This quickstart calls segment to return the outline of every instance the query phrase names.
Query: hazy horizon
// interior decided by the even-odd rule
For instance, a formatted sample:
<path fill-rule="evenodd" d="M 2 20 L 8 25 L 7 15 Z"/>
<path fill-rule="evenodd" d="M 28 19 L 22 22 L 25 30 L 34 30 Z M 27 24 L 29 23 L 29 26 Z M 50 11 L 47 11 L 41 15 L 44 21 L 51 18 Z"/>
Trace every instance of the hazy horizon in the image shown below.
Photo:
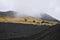
<path fill-rule="evenodd" d="M 10 11 L 8 10 L 13 11 L 19 12 L 17 13 L 17 17 L 18 16 L 22 15 L 20 16 L 24 15 L 33 16 L 38 16 L 42 13 L 46 13 L 50 15 L 58 20 L 60 20 L 60 0 L 0 0 L 0 11 Z"/>

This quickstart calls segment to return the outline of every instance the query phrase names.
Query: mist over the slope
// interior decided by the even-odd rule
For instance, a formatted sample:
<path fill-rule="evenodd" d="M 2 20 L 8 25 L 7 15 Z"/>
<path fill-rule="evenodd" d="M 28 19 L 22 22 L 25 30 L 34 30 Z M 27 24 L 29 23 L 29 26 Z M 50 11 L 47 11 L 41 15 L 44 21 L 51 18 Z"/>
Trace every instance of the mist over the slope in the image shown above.
<path fill-rule="evenodd" d="M 59 20 L 60 20 L 60 0 L 0 0 L 0 11 L 16 11 L 17 12 L 16 15 L 17 17 L 22 16 L 30 16 L 37 17 L 39 16 L 42 17 L 40 16 L 42 12 L 45 13 L 49 14 L 50 15 Z"/>

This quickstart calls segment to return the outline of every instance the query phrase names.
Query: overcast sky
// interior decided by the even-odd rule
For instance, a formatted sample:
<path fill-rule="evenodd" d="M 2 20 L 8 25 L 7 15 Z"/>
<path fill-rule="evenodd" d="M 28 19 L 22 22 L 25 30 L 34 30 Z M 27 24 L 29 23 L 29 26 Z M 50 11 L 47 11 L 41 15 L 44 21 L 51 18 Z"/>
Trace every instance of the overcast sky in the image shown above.
<path fill-rule="evenodd" d="M 24 15 L 22 14 L 32 16 L 37 16 L 41 13 L 44 12 L 42 13 L 46 13 L 54 17 L 59 20 L 60 20 L 60 0 L 0 0 L 0 11 L 5 11 L 12 10 L 18 12 L 18 17 L 20 13 L 20 15 Z"/>

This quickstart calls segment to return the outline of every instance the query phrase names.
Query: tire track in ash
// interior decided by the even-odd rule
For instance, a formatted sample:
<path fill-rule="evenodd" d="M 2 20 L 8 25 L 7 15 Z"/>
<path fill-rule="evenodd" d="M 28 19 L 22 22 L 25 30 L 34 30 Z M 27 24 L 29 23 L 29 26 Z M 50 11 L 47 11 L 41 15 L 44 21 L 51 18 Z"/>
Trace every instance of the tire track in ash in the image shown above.
<path fill-rule="evenodd" d="M 1 34 L 0 38 L 5 39 L 10 38 L 14 38 L 15 35 L 15 38 L 25 37 L 28 36 L 33 35 L 45 30 L 46 29 L 50 27 L 39 26 L 33 25 L 20 24 L 16 24 L 6 23 L 0 23 L 0 36 Z M 12 35 L 12 36 L 11 37 L 11 35 Z"/>
<path fill-rule="evenodd" d="M 44 34 L 42 34 L 43 36 L 41 37 L 41 36 L 39 36 L 36 38 L 32 40 L 60 40 L 57 38 L 58 37 L 57 35 L 59 35 L 59 32 L 58 32 L 59 29 L 58 26 L 51 27 L 50 30 L 49 29 L 47 29 L 48 31 L 45 31 L 45 33 Z M 50 31 L 49 33 L 48 31 Z M 47 34 L 46 32 L 48 32 Z M 57 28 L 58 28 L 58 31 Z M 46 34 L 45 33 L 46 33 Z M 40 35 L 40 34 L 39 34 Z M 45 35 L 44 34 L 45 34 Z"/>
<path fill-rule="evenodd" d="M 17 34 L 19 34 L 19 36 L 17 35 L 18 37 L 15 37 L 14 36 L 12 38 L 11 37 L 9 39 L 6 40 L 9 40 L 10 39 L 18 40 L 19 39 L 19 40 L 45 40 L 46 39 L 46 40 L 50 40 L 51 39 L 51 40 L 56 37 L 54 37 L 55 35 L 54 33 L 55 33 L 56 29 L 55 27 L 49 27 L 49 26 L 36 26 L 36 25 L 26 25 L 25 24 L 23 25 L 23 24 L 10 24 L 9 22 L 8 25 L 4 23 L 1 23 L 0 26 L 2 26 L 0 27 L 0 31 L 2 27 L 3 32 L 1 31 L 2 33 L 8 33 L 8 32 L 11 32 L 12 33 L 13 32 L 13 34 L 16 33 L 15 35 Z M 19 34 L 19 30 L 21 30 L 21 28 L 24 29 L 24 31 L 20 31 L 20 32 L 24 32 L 25 31 L 25 33 L 23 35 L 21 35 L 23 33 Z M 6 26 L 4 27 L 4 26 Z M 7 27 L 7 26 L 9 26 Z M 13 28 L 12 27 L 13 26 Z M 9 28 L 11 28 L 9 29 Z M 4 31 L 6 31 L 4 32 Z M 26 32 L 28 32 L 26 33 Z M 2 34 L 2 35 L 4 35 Z M 26 35 L 24 36 L 24 35 Z M 30 35 L 32 35 L 30 36 Z M 4 25 L 3 24 L 4 24 Z M 18 26 L 18 27 L 17 27 Z M 6 28 L 5 27 L 6 27 Z M 16 28 L 17 28 L 17 29 Z M 57 28 L 58 29 L 58 28 Z M 3 29 L 4 29 L 4 30 Z M 17 31 L 18 31 L 18 32 Z M 9 35 L 10 36 L 10 35 Z M 7 38 L 8 38 L 8 37 Z"/>

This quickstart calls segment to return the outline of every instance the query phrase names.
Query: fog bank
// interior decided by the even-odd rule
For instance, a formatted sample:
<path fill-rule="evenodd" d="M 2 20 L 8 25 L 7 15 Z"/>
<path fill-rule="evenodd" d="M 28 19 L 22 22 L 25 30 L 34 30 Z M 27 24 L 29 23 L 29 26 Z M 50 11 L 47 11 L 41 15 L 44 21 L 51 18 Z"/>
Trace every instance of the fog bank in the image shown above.
<path fill-rule="evenodd" d="M 8 10 L 12 11 L 16 11 L 18 13 L 15 15 L 20 16 L 21 16 L 25 15 L 26 17 L 26 15 L 36 17 L 36 16 L 40 16 L 41 18 L 40 14 L 43 13 L 41 12 L 46 13 L 50 15 L 59 20 L 60 20 L 60 0 L 0 0 L 0 11 L 10 11 Z"/>

